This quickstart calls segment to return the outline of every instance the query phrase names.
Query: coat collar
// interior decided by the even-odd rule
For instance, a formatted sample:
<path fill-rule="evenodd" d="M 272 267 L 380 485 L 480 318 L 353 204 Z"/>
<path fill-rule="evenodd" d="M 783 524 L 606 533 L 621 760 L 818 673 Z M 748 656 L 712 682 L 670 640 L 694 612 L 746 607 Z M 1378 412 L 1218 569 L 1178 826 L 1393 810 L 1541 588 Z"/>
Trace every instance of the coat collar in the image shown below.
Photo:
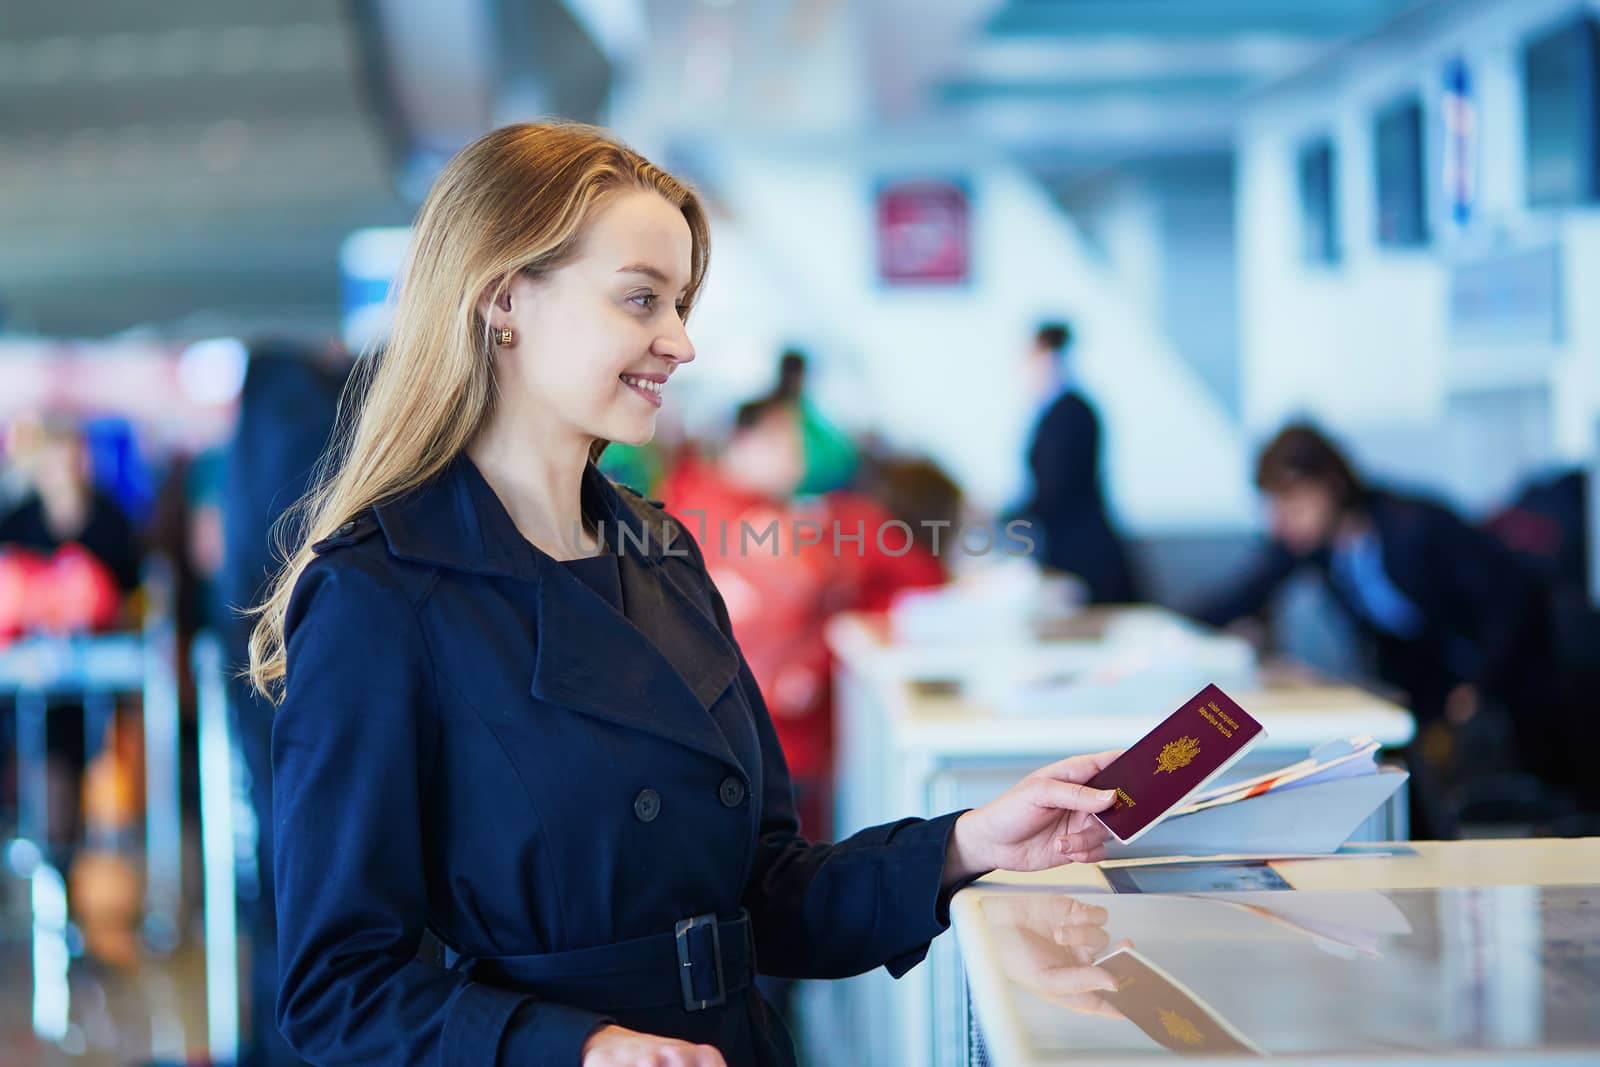
<path fill-rule="evenodd" d="M 401 498 L 378 505 L 374 510 L 391 552 L 396 557 L 472 573 L 535 580 L 556 561 L 529 543 L 519 532 L 490 485 L 469 458 L 462 453 L 429 483 Z M 680 539 L 688 535 L 663 512 L 628 490 L 620 489 L 591 462 L 586 465 L 581 485 L 584 512 L 600 520 L 604 537 L 614 553 L 660 561 L 671 557 L 688 558 L 691 553 Z"/>
<path fill-rule="evenodd" d="M 737 649 L 694 597 L 694 581 L 710 586 L 683 529 L 643 499 L 629 499 L 590 462 L 582 481 L 583 508 L 597 520 L 619 566 L 624 610 L 620 613 L 555 560 L 526 540 L 476 466 L 463 453 L 430 483 L 405 497 L 374 509 L 391 553 L 398 558 L 477 575 L 508 578 L 537 585 L 537 640 L 531 691 L 536 698 L 565 705 L 620 724 L 654 733 L 741 767 L 729 745 L 727 729 L 710 713 L 739 671 Z M 674 692 L 686 701 L 671 701 Z"/>

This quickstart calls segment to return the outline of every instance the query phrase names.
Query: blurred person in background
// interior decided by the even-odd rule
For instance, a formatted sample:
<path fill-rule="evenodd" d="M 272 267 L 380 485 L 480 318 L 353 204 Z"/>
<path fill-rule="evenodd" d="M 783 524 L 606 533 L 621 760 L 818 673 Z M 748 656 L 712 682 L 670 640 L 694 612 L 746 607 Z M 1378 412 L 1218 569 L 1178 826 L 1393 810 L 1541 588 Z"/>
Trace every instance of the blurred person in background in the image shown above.
<path fill-rule="evenodd" d="M 1032 498 L 1024 512 L 1036 523 L 1042 544 L 1039 559 L 1045 570 L 1075 575 L 1085 583 L 1091 604 L 1130 603 L 1138 598 L 1123 545 L 1110 520 L 1101 478 L 1101 428 L 1095 408 L 1073 381 L 1068 362 L 1073 338 L 1070 326 L 1059 321 L 1040 325 L 1027 359 L 1028 375 L 1043 406 L 1026 453 L 1032 480 Z"/>
<path fill-rule="evenodd" d="M 0 520 L 0 640 L 39 634 L 67 636 L 111 628 L 131 622 L 131 600 L 139 585 L 142 555 L 140 537 L 118 503 L 96 483 L 83 433 L 75 419 L 53 415 L 40 420 L 22 420 L 11 427 L 8 452 L 14 461 L 19 496 Z M 64 869 L 72 865 L 82 834 L 86 785 L 106 776 L 95 776 L 86 784 L 83 775 L 88 748 L 82 702 L 51 696 L 45 724 L 47 771 L 47 815 L 52 843 L 63 849 L 57 860 Z M 115 805 L 111 821 L 131 810 L 135 802 L 127 790 L 113 791 L 126 802 Z M 130 764 L 108 753 L 101 766 L 120 766 L 119 781 L 130 780 Z M 9 743 L 0 754 L 8 777 L 16 770 Z M 13 719 L 9 697 L 4 702 L 4 728 L 8 736 Z M 107 724 L 111 736 L 130 740 L 134 735 Z M 91 803 L 107 791 L 87 789 Z M 105 805 L 95 804 L 95 811 L 105 813 Z"/>
<path fill-rule="evenodd" d="M 1568 469 L 1533 477 L 1521 485 L 1510 502 L 1484 520 L 1483 529 L 1502 542 L 1547 591 L 1551 607 L 1551 631 L 1558 671 L 1559 733 L 1565 743 L 1546 745 L 1553 765 L 1548 768 L 1552 778 L 1569 791 L 1578 811 L 1552 828 L 1564 836 L 1574 833 L 1592 837 L 1600 823 L 1600 777 L 1589 764 L 1589 754 L 1600 750 L 1600 717 L 1592 712 L 1594 693 L 1600 689 L 1600 612 L 1591 602 L 1589 591 L 1589 477 L 1583 469 Z"/>
<path fill-rule="evenodd" d="M 767 399 L 792 407 L 797 414 L 804 460 L 804 472 L 795 492 L 799 495 L 815 495 L 843 488 L 854 479 L 859 460 L 858 450 L 848 435 L 826 417 L 807 392 L 808 361 L 803 352 L 788 348 L 780 357 L 776 384 Z"/>
<path fill-rule="evenodd" d="M 120 593 L 129 594 L 140 584 L 141 544 L 134 526 L 117 502 L 94 482 L 83 435 L 74 420 L 52 416 L 36 424 L 21 424 L 13 429 L 14 441 L 11 450 L 21 476 L 22 496 L 0 520 L 0 545 L 51 557 L 67 545 L 78 545 L 107 569 Z"/>
<path fill-rule="evenodd" d="M 1560 598 L 1586 600 L 1589 570 L 1588 547 L 1588 475 L 1583 469 L 1569 469 L 1530 479 L 1519 487 L 1512 500 L 1488 516 L 1481 526 L 1507 547 Z"/>
<path fill-rule="evenodd" d="M 221 591 L 217 628 L 223 639 L 233 716 L 249 776 L 249 791 L 255 819 L 255 898 L 243 902 L 251 934 L 250 1012 L 251 1026 L 247 1062 L 263 1067 L 300 1063 L 275 1025 L 275 1004 L 279 982 L 274 886 L 271 751 L 272 708 L 240 673 L 248 669 L 251 620 L 239 611 L 259 601 L 282 560 L 273 539 L 280 518 L 311 489 L 317 467 L 335 428 L 338 400 L 351 369 L 351 356 L 338 344 L 264 339 L 251 343 L 234 436 L 224 460 Z"/>
<path fill-rule="evenodd" d="M 875 612 L 888 610 L 899 592 L 943 586 L 951 577 L 946 561 L 954 551 L 961 521 L 962 495 L 960 487 L 931 458 L 870 452 L 858 474 L 859 489 L 839 491 L 829 496 L 829 513 L 847 534 L 863 528 L 868 534 L 862 551 L 841 553 L 842 562 L 854 570 L 852 610 Z M 881 541 L 873 531 L 884 529 Z"/>
<path fill-rule="evenodd" d="M 1419 742 L 1411 750 L 1414 776 L 1442 769 L 1451 725 L 1461 726 L 1492 701 L 1507 711 L 1522 767 L 1538 775 L 1551 765 L 1551 710 L 1554 675 L 1546 607 L 1539 586 L 1500 543 L 1433 500 L 1367 486 L 1342 451 L 1315 426 L 1297 422 L 1284 428 L 1259 454 L 1255 482 L 1267 500 L 1272 540 L 1249 573 L 1196 608 L 1195 616 L 1217 626 L 1262 612 L 1278 587 L 1301 566 L 1314 566 L 1335 602 L 1373 646 L 1378 678 L 1402 691 L 1419 722 Z M 1454 822 L 1427 781 L 1415 778 L 1413 819 L 1419 836 L 1450 836 Z"/>
<path fill-rule="evenodd" d="M 180 644 L 179 662 L 188 662 L 187 645 L 196 632 L 224 621 L 217 585 L 223 564 L 222 504 L 226 459 L 224 448 L 210 447 L 192 455 L 178 454 L 170 457 L 155 499 L 145 536 L 148 551 L 163 558 L 172 568 L 174 617 Z M 192 679 L 180 672 L 180 688 L 192 689 Z M 186 695 L 183 705 L 192 706 Z"/>
<path fill-rule="evenodd" d="M 193 454 L 175 453 L 168 458 L 146 529 L 146 544 L 151 555 L 159 557 L 168 568 L 171 584 L 171 604 L 176 640 L 176 663 L 190 664 L 194 638 L 202 629 L 216 629 L 228 621 L 221 604 L 218 583 L 223 562 L 222 527 L 222 496 L 226 457 L 223 446 L 211 446 Z M 176 676 L 182 720 L 182 750 L 191 751 L 198 742 L 198 708 L 194 673 L 181 669 Z M 198 765 L 185 760 L 182 767 L 183 802 L 187 810 L 199 810 Z"/>

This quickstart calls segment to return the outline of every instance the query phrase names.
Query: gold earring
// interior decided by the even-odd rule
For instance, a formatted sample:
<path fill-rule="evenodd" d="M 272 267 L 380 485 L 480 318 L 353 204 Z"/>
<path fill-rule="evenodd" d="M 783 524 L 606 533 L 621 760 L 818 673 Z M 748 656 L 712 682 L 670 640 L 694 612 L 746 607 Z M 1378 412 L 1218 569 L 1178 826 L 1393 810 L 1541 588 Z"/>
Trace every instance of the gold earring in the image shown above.
<path fill-rule="evenodd" d="M 494 331 L 494 343 L 501 346 L 509 346 L 513 343 L 514 335 L 512 329 L 508 327 L 503 327 Z"/>

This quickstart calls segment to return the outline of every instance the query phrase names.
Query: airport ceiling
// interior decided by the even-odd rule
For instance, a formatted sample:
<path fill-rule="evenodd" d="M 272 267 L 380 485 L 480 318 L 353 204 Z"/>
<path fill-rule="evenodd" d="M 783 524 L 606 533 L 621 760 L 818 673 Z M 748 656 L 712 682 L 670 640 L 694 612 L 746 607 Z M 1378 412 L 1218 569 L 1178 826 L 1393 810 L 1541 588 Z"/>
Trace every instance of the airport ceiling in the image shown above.
<path fill-rule="evenodd" d="M 966 37 L 926 94 L 945 112 L 1002 139 L 1016 151 L 1046 166 L 1073 167 L 1122 158 L 1220 148 L 1230 144 L 1231 122 L 1241 98 L 1255 88 L 1308 65 L 1343 42 L 1369 32 L 1417 4 L 1414 0 L 1012 0 L 991 6 L 979 32 Z"/>
<path fill-rule="evenodd" d="M 340 6 L 320 0 L 165 0 L 159 5 L 106 3 L 102 0 L 5 0 L 0 35 L 0 310 L 12 329 L 58 335 L 95 335 L 147 322 L 205 333 L 213 321 L 251 326 L 277 320 L 327 323 L 337 300 L 336 235 L 353 224 L 403 218 L 378 132 L 362 99 L 352 21 Z"/>
<path fill-rule="evenodd" d="M 337 322 L 337 244 L 352 227 L 403 222 L 437 162 L 476 131 L 513 118 L 552 112 L 600 118 L 612 93 L 685 134 L 734 130 L 767 136 L 922 135 L 976 138 L 1050 173 L 1150 155 L 1224 150 L 1234 103 L 1253 86 L 1307 64 L 1339 41 L 1374 28 L 1416 0 L 337 0 L 164 0 L 160 5 L 119 5 L 97 0 L 0 0 L 0 322 L 14 330 L 83 337 L 143 326 L 184 336 L 216 330 L 327 329 Z"/>

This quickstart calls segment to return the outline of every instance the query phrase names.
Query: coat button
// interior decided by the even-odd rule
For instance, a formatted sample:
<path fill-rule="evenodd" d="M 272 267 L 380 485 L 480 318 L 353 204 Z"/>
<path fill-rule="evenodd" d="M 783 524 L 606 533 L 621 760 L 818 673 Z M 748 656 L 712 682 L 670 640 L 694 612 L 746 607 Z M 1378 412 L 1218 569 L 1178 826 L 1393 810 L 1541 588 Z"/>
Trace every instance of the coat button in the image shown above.
<path fill-rule="evenodd" d="M 719 788 L 719 797 L 723 805 L 729 808 L 736 807 L 742 803 L 746 795 L 746 789 L 743 783 L 737 777 L 729 776 L 723 780 Z"/>
<path fill-rule="evenodd" d="M 634 803 L 634 811 L 639 820 L 647 823 L 652 821 L 659 815 L 661 803 L 659 794 L 655 790 L 646 788 L 639 793 Z"/>
<path fill-rule="evenodd" d="M 337 536 L 347 536 L 355 530 L 357 524 L 353 521 L 347 521 L 337 528 L 336 533 Z"/>

